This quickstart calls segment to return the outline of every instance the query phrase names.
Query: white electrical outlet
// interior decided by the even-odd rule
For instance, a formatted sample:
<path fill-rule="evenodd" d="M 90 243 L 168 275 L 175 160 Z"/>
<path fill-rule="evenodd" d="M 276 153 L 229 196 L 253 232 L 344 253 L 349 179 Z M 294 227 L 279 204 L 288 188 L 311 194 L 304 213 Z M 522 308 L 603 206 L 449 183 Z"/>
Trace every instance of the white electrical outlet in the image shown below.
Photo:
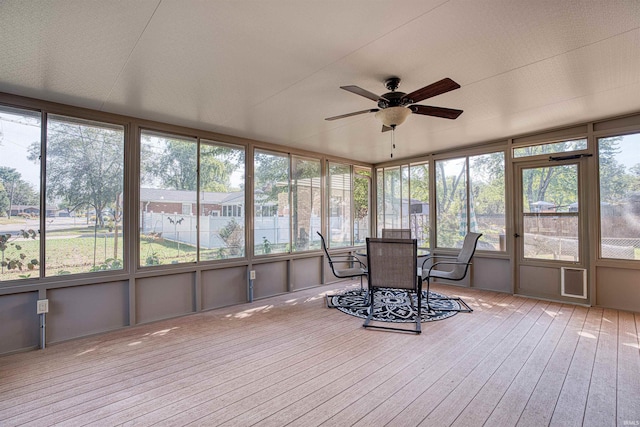
<path fill-rule="evenodd" d="M 250 280 L 255 280 L 256 278 L 256 274 L 255 270 L 251 270 L 250 273 Z"/>
<path fill-rule="evenodd" d="M 49 309 L 48 299 L 44 299 L 42 300 L 38 300 L 37 303 L 37 314 L 43 314 L 48 313 Z"/>

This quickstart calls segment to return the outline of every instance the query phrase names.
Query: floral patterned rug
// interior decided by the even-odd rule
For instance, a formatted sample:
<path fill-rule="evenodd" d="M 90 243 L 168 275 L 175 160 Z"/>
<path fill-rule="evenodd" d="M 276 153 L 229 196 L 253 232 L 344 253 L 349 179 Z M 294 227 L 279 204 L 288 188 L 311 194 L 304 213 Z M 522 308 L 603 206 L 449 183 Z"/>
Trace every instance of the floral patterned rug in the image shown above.
<path fill-rule="evenodd" d="M 383 289 L 377 291 L 374 296 L 374 307 L 373 320 L 377 321 L 402 323 L 407 322 L 415 322 L 414 318 L 417 307 L 417 298 L 415 294 L 409 295 L 405 292 L 392 289 Z M 437 321 L 454 316 L 458 311 L 446 311 L 444 310 L 460 309 L 460 304 L 454 300 L 439 300 L 431 298 L 446 298 L 446 295 L 431 291 L 429 303 L 431 310 L 426 311 L 426 291 L 423 291 L 422 304 L 421 322 Z M 351 290 L 328 297 L 328 304 L 347 314 L 362 318 L 367 318 L 369 311 L 369 307 L 363 307 L 363 294 L 358 290 Z M 414 299 L 411 305 L 410 298 Z"/>

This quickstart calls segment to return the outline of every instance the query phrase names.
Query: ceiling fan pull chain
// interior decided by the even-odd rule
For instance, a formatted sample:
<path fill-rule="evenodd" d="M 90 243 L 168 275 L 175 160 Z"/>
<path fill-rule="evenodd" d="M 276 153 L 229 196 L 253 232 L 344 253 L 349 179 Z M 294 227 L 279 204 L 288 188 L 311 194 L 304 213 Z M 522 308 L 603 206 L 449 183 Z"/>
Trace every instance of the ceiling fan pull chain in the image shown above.
<path fill-rule="evenodd" d="M 390 157 L 393 158 L 393 151 L 395 148 L 395 126 L 392 126 L 391 133 L 391 152 Z"/>
<path fill-rule="evenodd" d="M 391 127 L 391 156 L 389 157 L 393 158 L 393 151 L 394 151 L 396 147 L 395 140 L 395 130 L 396 126 L 397 125 L 393 124 L 389 127 Z"/>

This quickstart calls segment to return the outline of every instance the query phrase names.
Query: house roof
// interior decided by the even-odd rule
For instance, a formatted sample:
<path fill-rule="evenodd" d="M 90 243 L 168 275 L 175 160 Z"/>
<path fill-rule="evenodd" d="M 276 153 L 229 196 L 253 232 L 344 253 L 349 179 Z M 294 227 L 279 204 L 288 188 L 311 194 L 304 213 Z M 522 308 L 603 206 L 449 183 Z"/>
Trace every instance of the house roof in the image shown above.
<path fill-rule="evenodd" d="M 196 203 L 196 192 L 192 191 L 173 190 L 165 189 L 141 188 L 140 193 L 140 198 L 141 202 L 154 202 L 177 203 Z M 201 202 L 215 204 L 236 203 L 244 203 L 244 192 L 239 191 L 230 193 L 216 192 L 201 192 Z"/>
<path fill-rule="evenodd" d="M 397 129 L 394 159 L 435 152 L 628 113 L 640 111 L 640 1 L 628 0 L 535 0 L 446 0 L 349 0 L 334 2 L 325 0 L 221 1 L 194 1 L 127 0 L 119 2 L 35 1 L 5 0 L 0 15 L 0 91 L 269 142 L 373 163 L 389 160 L 391 132 L 380 133 L 381 123 L 370 113 L 333 121 L 324 118 L 377 107 L 374 101 L 339 88 L 352 84 L 378 95 L 387 92 L 382 83 L 391 75 L 402 78 L 399 90 L 408 93 L 448 76 L 462 87 L 420 103 L 465 110 L 456 121 L 413 114 Z"/>

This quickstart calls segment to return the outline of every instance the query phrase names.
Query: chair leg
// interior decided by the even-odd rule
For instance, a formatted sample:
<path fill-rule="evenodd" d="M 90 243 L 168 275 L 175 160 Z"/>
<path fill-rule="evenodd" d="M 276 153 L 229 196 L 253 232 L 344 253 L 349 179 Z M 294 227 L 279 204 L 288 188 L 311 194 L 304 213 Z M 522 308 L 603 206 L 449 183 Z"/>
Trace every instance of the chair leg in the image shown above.
<path fill-rule="evenodd" d="M 474 311 L 462 298 L 440 297 L 432 297 L 431 300 L 444 300 L 457 301 L 461 308 L 457 309 L 438 309 L 438 311 L 450 312 L 452 311 L 470 313 Z M 429 285 L 430 281 L 428 276 L 427 279 L 427 311 L 431 311 L 429 304 Z"/>
<path fill-rule="evenodd" d="M 414 330 L 373 325 L 370 324 L 373 319 L 374 306 L 373 299 L 374 289 L 370 288 L 369 290 L 370 298 L 370 303 L 368 315 L 363 324 L 364 328 L 378 329 L 392 331 L 396 331 L 400 332 L 420 334 L 421 332 L 421 319 L 420 315 L 417 316 L 416 323 L 416 329 Z"/>
<path fill-rule="evenodd" d="M 416 317 L 416 330 L 419 335 L 421 332 L 421 313 L 422 303 L 421 305 L 422 297 L 422 292 L 421 285 L 420 287 L 419 285 L 417 294 L 418 306 Z"/>
<path fill-rule="evenodd" d="M 462 298 L 458 297 L 441 297 L 443 298 L 437 297 L 433 297 L 432 300 L 444 300 L 455 301 L 459 303 L 460 307 L 459 309 L 440 309 L 439 307 L 438 311 L 449 312 L 454 312 L 452 311 L 459 312 L 469 313 L 473 312 L 473 310 Z"/>
<path fill-rule="evenodd" d="M 429 313 L 431 311 L 429 303 L 430 295 L 429 296 L 430 288 L 430 279 L 431 278 L 427 277 L 427 284 L 426 301 L 426 305 L 427 313 Z"/>
<path fill-rule="evenodd" d="M 335 296 L 339 296 L 340 295 L 325 294 L 325 301 L 327 308 L 337 308 L 341 307 L 348 308 L 364 308 L 369 306 L 368 299 L 369 290 L 367 288 L 366 292 L 363 287 L 363 280 L 361 275 L 360 277 L 360 282 L 361 287 L 360 292 L 362 295 L 364 292 L 363 299 L 364 305 L 345 305 L 333 304 L 329 301 Z"/>
<path fill-rule="evenodd" d="M 372 319 L 373 315 L 374 306 L 373 305 L 373 299 L 374 289 L 370 289 L 368 290 L 369 296 L 368 294 L 367 299 L 369 299 L 369 305 L 368 303 L 369 308 L 367 317 L 363 325 L 364 328 L 370 327 L 370 323 Z"/>

